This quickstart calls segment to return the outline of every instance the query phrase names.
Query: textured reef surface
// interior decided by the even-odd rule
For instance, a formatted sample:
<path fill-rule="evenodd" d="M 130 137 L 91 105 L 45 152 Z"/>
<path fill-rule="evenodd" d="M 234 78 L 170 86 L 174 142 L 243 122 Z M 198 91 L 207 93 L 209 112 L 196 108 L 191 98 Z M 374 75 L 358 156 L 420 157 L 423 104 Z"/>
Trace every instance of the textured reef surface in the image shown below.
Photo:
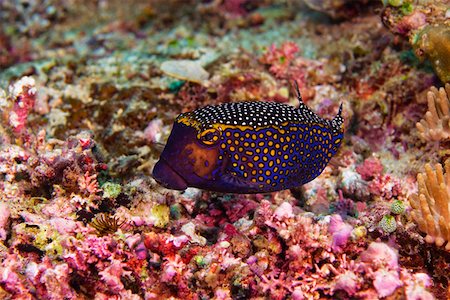
<path fill-rule="evenodd" d="M 406 0 L 261 0 L 166 0 L 140 1 L 8 0 L 0 2 L 0 299 L 416 299 L 450 299 L 450 111 L 450 6 L 448 1 Z M 272 193 L 241 194 L 210 192 L 192 188 L 180 191 L 162 188 L 151 175 L 177 115 L 209 105 L 241 101 L 272 101 L 298 106 L 292 82 L 297 80 L 305 104 L 322 117 L 332 120 L 342 102 L 345 131 L 341 146 L 320 176 L 301 187 Z"/>

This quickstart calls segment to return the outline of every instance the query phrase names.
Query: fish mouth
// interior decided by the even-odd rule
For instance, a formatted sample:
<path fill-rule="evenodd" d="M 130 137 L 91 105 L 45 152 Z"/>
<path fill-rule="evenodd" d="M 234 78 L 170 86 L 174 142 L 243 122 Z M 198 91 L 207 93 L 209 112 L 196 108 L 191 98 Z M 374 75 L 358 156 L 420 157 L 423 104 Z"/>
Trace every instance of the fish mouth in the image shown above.
<path fill-rule="evenodd" d="M 170 189 L 179 190 L 184 190 L 188 187 L 187 183 L 182 176 L 179 175 L 170 165 L 165 159 L 161 157 L 154 167 L 152 173 L 153 178 L 161 185 L 166 188 Z"/>

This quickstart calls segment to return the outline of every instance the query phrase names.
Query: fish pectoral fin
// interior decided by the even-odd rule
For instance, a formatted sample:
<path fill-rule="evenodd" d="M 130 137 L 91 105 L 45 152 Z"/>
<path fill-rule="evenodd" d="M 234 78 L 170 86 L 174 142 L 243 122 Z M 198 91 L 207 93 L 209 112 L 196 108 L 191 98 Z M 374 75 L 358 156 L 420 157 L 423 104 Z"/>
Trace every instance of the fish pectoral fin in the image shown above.
<path fill-rule="evenodd" d="M 238 169 L 232 166 L 232 163 L 229 156 L 226 155 L 222 170 L 220 172 L 220 177 L 223 182 L 231 186 L 248 190 L 253 190 L 257 193 L 260 188 L 257 183 L 253 182 L 249 178 L 245 178 L 242 172 Z"/>
<path fill-rule="evenodd" d="M 230 170 L 226 170 L 223 174 L 222 176 L 222 180 L 227 183 L 234 186 L 238 187 L 247 188 L 252 188 L 259 189 L 259 184 L 254 182 L 253 182 L 249 179 L 244 178 L 242 175 L 234 171 Z"/>

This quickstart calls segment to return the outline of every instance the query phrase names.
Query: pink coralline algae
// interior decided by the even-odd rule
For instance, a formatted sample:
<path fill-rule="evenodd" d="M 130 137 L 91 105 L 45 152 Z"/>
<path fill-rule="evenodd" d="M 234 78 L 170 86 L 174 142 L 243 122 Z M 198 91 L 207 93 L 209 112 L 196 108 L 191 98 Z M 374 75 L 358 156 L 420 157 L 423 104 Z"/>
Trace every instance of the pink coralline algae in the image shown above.
<path fill-rule="evenodd" d="M 392 270 L 398 270 L 398 255 L 395 250 L 388 246 L 387 244 L 379 242 L 372 242 L 369 246 L 366 251 L 361 254 L 361 261 L 372 264 L 375 268 L 386 268 Z"/>
<path fill-rule="evenodd" d="M 299 50 L 298 46 L 293 42 L 284 42 L 278 49 L 275 44 L 272 44 L 264 55 L 260 59 L 261 62 L 269 66 L 269 71 L 273 73 L 276 76 L 280 77 L 284 77 L 288 69 L 291 65 L 293 61 L 296 56 L 296 54 Z"/>
<path fill-rule="evenodd" d="M 387 174 L 374 178 L 369 184 L 369 189 L 372 194 L 376 196 L 382 197 L 384 199 L 388 200 L 399 197 L 400 198 L 404 198 L 406 192 L 402 186 L 400 180 L 389 174 Z"/>
<path fill-rule="evenodd" d="M 344 273 L 337 276 L 336 279 L 333 290 L 337 291 L 338 290 L 342 290 L 346 292 L 349 296 L 353 296 L 360 288 L 361 284 L 361 278 L 357 276 L 354 272 L 350 271 L 345 271 Z"/>
<path fill-rule="evenodd" d="M 151 143 L 153 143 L 159 141 L 161 133 L 161 129 L 163 124 L 161 119 L 155 119 L 148 124 L 144 131 L 144 133 L 145 139 Z"/>
<path fill-rule="evenodd" d="M 5 240 L 7 236 L 9 222 L 10 214 L 10 210 L 8 204 L 3 202 L 0 202 L 0 240 Z"/>
<path fill-rule="evenodd" d="M 337 252 L 342 251 L 342 247 L 344 247 L 347 243 L 349 239 L 352 232 L 353 228 L 351 225 L 344 223 L 341 216 L 339 215 L 332 215 L 331 218 L 330 223 L 329 230 L 332 235 L 332 244 L 331 246 L 333 251 Z"/>
<path fill-rule="evenodd" d="M 10 96 L 13 103 L 11 110 L 9 112 L 9 122 L 12 127 L 14 131 L 18 133 L 23 131 L 26 126 L 27 119 L 29 114 L 33 108 L 35 104 L 36 99 L 36 95 L 35 80 L 31 77 L 24 77 L 9 87 Z"/>
<path fill-rule="evenodd" d="M 364 162 L 356 167 L 356 171 L 361 175 L 362 179 L 368 181 L 372 179 L 381 175 L 383 171 L 383 166 L 379 159 L 375 157 L 372 157 L 365 159 Z"/>
<path fill-rule="evenodd" d="M 394 292 L 398 287 L 402 286 L 402 282 L 397 271 L 377 270 L 373 275 L 374 279 L 373 284 L 380 298 L 381 297 L 386 297 L 394 293 Z"/>

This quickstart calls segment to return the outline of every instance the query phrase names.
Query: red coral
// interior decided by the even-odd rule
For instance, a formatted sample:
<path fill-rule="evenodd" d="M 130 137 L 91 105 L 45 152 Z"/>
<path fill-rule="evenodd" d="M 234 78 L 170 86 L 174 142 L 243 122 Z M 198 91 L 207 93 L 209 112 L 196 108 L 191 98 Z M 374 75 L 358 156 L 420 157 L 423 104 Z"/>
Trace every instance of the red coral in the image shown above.
<path fill-rule="evenodd" d="M 389 200 L 395 197 L 401 197 L 405 195 L 402 185 L 399 179 L 394 177 L 389 174 L 384 174 L 386 175 L 379 176 L 370 182 L 369 187 L 370 192 L 375 195 L 381 197 L 386 200 Z"/>
<path fill-rule="evenodd" d="M 244 199 L 241 200 L 224 202 L 223 204 L 226 210 L 226 214 L 230 222 L 233 223 L 249 214 L 249 212 L 253 211 L 257 208 L 258 204 L 255 201 Z"/>
<path fill-rule="evenodd" d="M 356 171 L 360 174 L 363 179 L 367 181 L 372 179 L 381 175 L 383 171 L 383 166 L 381 162 L 378 158 L 374 157 L 369 157 L 361 164 L 356 167 Z"/>
<path fill-rule="evenodd" d="M 269 71 L 279 78 L 284 78 L 286 74 L 288 69 L 295 57 L 295 55 L 299 50 L 298 46 L 293 42 L 287 41 L 280 46 L 278 49 L 275 44 L 272 44 L 259 60 L 262 63 L 270 66 Z"/>
<path fill-rule="evenodd" d="M 100 192 L 99 185 L 97 179 L 97 174 L 90 174 L 90 172 L 86 171 L 83 176 L 79 177 L 78 183 L 79 185 L 80 191 L 81 191 L 89 195 L 94 195 Z"/>

